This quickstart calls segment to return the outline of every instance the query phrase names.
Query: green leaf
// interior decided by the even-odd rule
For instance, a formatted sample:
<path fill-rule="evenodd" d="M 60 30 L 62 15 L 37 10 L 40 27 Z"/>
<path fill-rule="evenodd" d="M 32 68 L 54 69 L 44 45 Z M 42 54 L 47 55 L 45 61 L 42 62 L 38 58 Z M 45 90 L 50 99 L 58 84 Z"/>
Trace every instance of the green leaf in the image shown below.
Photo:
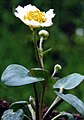
<path fill-rule="evenodd" d="M 24 116 L 24 113 L 22 109 L 17 110 L 19 111 L 13 112 L 13 110 L 11 109 L 7 110 L 3 113 L 1 120 L 23 120 Z"/>
<path fill-rule="evenodd" d="M 32 76 L 35 77 L 40 78 L 38 77 L 42 78 L 47 79 L 51 76 L 50 75 L 49 71 L 41 68 L 33 68 L 29 71 Z"/>
<path fill-rule="evenodd" d="M 26 110 L 27 113 L 29 113 L 29 112 L 28 108 L 27 110 L 28 106 L 28 102 L 26 101 L 17 101 L 15 102 L 10 105 L 10 109 L 14 109 L 12 110 L 17 111 L 19 109 L 24 109 L 24 114 Z"/>
<path fill-rule="evenodd" d="M 44 55 L 48 53 L 53 49 L 51 48 L 48 49 L 43 52 L 43 56 Z"/>
<path fill-rule="evenodd" d="M 72 114 L 65 112 L 61 112 L 61 113 L 54 117 L 52 120 L 55 120 L 62 116 L 67 116 L 68 118 L 68 120 L 74 120 L 74 118 Z"/>
<path fill-rule="evenodd" d="M 65 112 L 61 112 L 62 117 L 63 116 L 67 116 L 68 118 L 68 120 L 74 120 L 74 118 L 72 114 Z"/>
<path fill-rule="evenodd" d="M 14 109 L 12 110 L 17 110 L 23 108 L 23 106 L 27 105 L 29 103 L 26 101 L 19 101 L 12 103 L 10 106 L 10 108 Z"/>
<path fill-rule="evenodd" d="M 74 88 L 80 84 L 84 79 L 84 76 L 77 73 L 74 73 L 70 75 L 58 80 L 54 85 L 53 88 L 63 88 L 67 90 L 73 89 Z"/>
<path fill-rule="evenodd" d="M 2 81 L 5 85 L 12 86 L 20 86 L 24 85 L 29 84 L 40 81 L 43 81 L 45 79 L 39 78 L 31 77 L 29 73 L 29 70 L 24 67 L 20 65 L 15 64 L 11 64 L 13 65 L 10 65 L 6 68 L 1 77 L 1 83 Z"/>
<path fill-rule="evenodd" d="M 55 93 L 65 101 L 71 105 L 83 116 L 84 116 L 84 104 L 80 99 L 75 96 L 71 94 L 67 94 L 65 95 L 61 93 L 57 92 Z"/>
<path fill-rule="evenodd" d="M 29 104 L 28 103 L 27 101 L 18 101 L 16 102 L 15 102 L 10 105 L 10 108 L 15 105 L 25 104 Z"/>

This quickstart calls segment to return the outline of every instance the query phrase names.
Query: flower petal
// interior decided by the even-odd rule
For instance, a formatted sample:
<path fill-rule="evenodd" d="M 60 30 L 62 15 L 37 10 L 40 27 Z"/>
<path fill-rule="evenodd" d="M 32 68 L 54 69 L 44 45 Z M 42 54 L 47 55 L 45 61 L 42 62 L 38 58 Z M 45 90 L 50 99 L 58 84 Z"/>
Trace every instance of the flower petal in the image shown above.
<path fill-rule="evenodd" d="M 53 25 L 53 22 L 50 20 L 48 20 L 40 25 L 43 27 L 48 27 Z"/>
<path fill-rule="evenodd" d="M 42 25 L 38 22 L 33 20 L 29 21 L 30 20 L 25 20 L 24 23 L 30 26 L 34 26 L 35 28 L 40 26 Z"/>
<path fill-rule="evenodd" d="M 30 4 L 26 6 L 24 6 L 24 10 L 25 12 L 30 11 L 34 11 L 38 9 L 36 6 Z"/>
<path fill-rule="evenodd" d="M 46 12 L 46 17 L 50 19 L 54 17 L 55 15 L 53 11 L 55 10 L 53 9 L 51 9 Z"/>
<path fill-rule="evenodd" d="M 14 15 L 19 18 L 22 19 L 23 19 L 25 13 L 24 12 L 24 8 L 20 6 L 18 6 L 15 10 L 17 11 L 13 13 L 15 14 Z"/>
<path fill-rule="evenodd" d="M 53 9 L 51 9 L 47 11 L 46 14 L 46 18 L 47 18 L 46 22 L 42 23 L 42 25 L 40 26 L 45 27 L 43 26 L 48 27 L 53 25 L 52 19 L 55 15 L 53 11 L 55 10 Z"/>

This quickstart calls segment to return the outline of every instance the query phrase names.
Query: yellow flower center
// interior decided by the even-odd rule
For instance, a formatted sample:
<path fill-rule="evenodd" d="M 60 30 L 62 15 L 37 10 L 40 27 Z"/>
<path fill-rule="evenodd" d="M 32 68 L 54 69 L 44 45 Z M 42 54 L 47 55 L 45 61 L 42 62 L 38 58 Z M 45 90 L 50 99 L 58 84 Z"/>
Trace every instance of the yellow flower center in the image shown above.
<path fill-rule="evenodd" d="M 45 17 L 45 13 L 40 11 L 41 10 L 38 10 L 34 11 L 30 11 L 26 13 L 28 14 L 24 15 L 24 21 L 26 19 L 30 20 L 28 21 L 34 20 L 40 23 L 42 23 L 46 21 L 48 19 Z"/>

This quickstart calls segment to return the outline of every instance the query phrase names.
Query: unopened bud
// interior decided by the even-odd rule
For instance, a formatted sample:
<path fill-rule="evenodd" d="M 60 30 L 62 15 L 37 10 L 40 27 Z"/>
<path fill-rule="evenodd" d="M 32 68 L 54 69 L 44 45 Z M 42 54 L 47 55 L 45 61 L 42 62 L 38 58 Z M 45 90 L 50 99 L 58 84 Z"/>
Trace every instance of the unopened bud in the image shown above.
<path fill-rule="evenodd" d="M 35 100 L 31 95 L 29 98 L 29 101 L 33 109 L 35 110 Z"/>
<path fill-rule="evenodd" d="M 38 33 L 40 37 L 42 37 L 46 40 L 48 38 L 49 34 L 46 30 L 40 30 L 42 31 L 38 31 L 40 32 Z"/>
<path fill-rule="evenodd" d="M 56 72 L 61 69 L 62 69 L 61 65 L 57 64 L 54 66 L 54 71 Z"/>
<path fill-rule="evenodd" d="M 54 66 L 54 71 L 52 75 L 53 78 L 55 74 L 61 69 L 62 69 L 61 65 L 57 64 Z"/>

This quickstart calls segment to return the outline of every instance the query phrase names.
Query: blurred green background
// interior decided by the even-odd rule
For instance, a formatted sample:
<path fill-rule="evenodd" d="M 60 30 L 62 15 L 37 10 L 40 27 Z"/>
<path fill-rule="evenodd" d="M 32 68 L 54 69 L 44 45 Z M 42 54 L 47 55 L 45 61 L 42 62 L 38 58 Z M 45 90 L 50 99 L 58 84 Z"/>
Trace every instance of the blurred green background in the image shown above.
<path fill-rule="evenodd" d="M 45 11 L 50 10 L 48 9 L 53 8 L 56 15 L 54 19 L 53 20 L 54 25 L 48 28 L 42 28 L 48 30 L 50 34 L 49 38 L 44 44 L 44 49 L 51 48 L 52 48 L 52 51 L 47 55 L 44 57 L 45 68 L 48 69 L 52 74 L 54 65 L 58 63 L 62 66 L 62 70 L 56 75 L 61 78 L 62 77 L 70 74 L 75 72 L 79 73 L 84 74 L 84 0 L 7 0 L 0 0 L 0 76 L 6 67 L 10 64 L 17 63 L 15 64 L 20 64 L 24 66 L 29 69 L 33 67 L 37 67 L 37 64 L 35 59 L 34 48 L 32 41 L 32 33 L 29 28 L 29 27 L 22 23 L 19 19 L 14 16 L 14 12 L 15 8 L 19 5 L 23 6 L 29 4 L 36 5 L 40 10 Z M 33 92 L 32 88 L 33 89 L 32 85 L 28 85 L 20 87 L 10 87 L 2 86 L 2 84 L 0 84 L 0 98 L 2 98 L 8 101 L 24 100 L 28 100 L 28 96 L 32 95 L 34 96 Z M 45 104 L 48 105 L 52 102 L 55 97 L 55 93 L 53 92 L 52 85 L 53 85 L 52 80 L 48 87 L 45 98 Z M 84 97 L 83 93 L 84 89 L 84 83 L 81 84 L 81 85 L 72 91 L 69 92 L 71 92 L 78 96 L 78 97 L 84 101 Z M 67 107 L 71 107 L 66 104 L 64 109 L 63 109 L 63 107 L 58 108 L 63 110 L 64 110 Z M 40 91 L 40 87 L 38 86 L 41 84 L 37 84 L 38 90 L 39 91 Z"/>

